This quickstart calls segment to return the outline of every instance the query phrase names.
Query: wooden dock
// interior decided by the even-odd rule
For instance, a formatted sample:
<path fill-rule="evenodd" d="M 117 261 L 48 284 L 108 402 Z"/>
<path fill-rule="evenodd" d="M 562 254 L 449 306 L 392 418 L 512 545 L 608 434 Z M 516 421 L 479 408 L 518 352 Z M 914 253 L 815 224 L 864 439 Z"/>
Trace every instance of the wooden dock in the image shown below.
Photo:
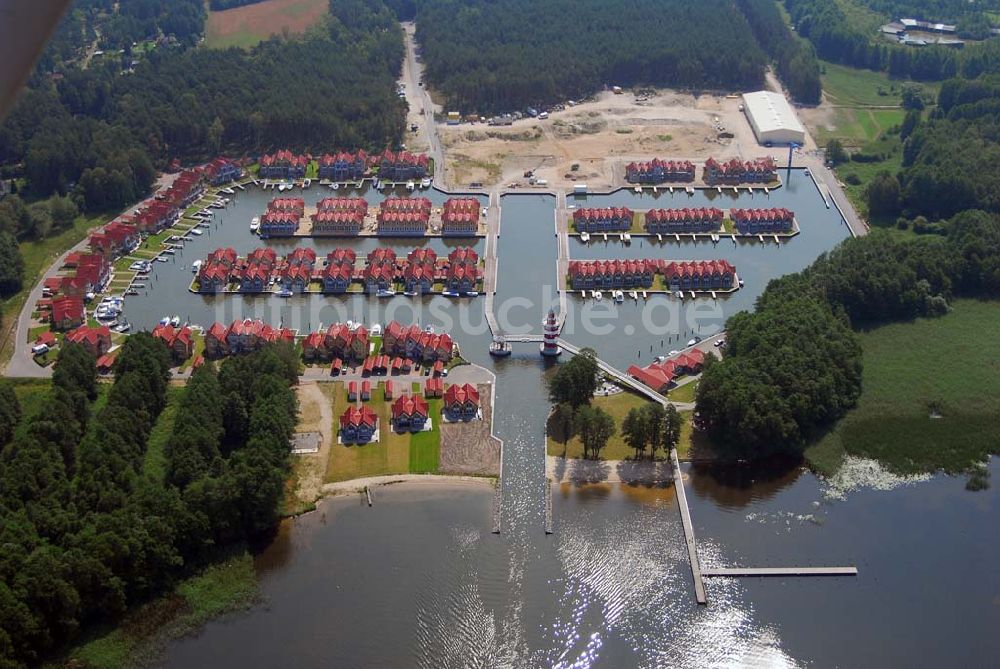
<path fill-rule="evenodd" d="M 552 485 L 550 479 L 546 479 L 545 513 L 545 534 L 553 534 Z"/>
<path fill-rule="evenodd" d="M 496 534 L 500 534 L 501 530 L 502 504 L 502 477 L 497 480 L 494 490 L 493 505 L 492 516 L 493 514 L 493 522 L 492 533 Z"/>
<path fill-rule="evenodd" d="M 702 570 L 702 576 L 707 577 L 797 577 L 820 576 L 856 576 L 858 572 L 856 567 L 756 567 L 706 568 Z"/>
<path fill-rule="evenodd" d="M 707 605 L 707 597 L 702 576 L 694 533 L 686 496 L 682 474 L 677 456 L 676 450 L 671 450 L 671 459 L 674 476 L 674 482 L 681 519 L 693 578 L 697 603 L 701 605 Z"/>

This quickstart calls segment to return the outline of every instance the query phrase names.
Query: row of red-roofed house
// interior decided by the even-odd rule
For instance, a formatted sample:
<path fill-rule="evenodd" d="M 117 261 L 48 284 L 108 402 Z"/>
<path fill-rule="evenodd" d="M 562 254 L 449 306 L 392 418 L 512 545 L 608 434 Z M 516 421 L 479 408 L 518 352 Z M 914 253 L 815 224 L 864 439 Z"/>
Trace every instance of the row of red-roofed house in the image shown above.
<path fill-rule="evenodd" d="M 441 235 L 446 236 L 473 236 L 478 233 L 481 210 L 481 202 L 477 199 L 470 196 L 465 198 L 450 198 L 444 204 L 441 222 Z"/>
<path fill-rule="evenodd" d="M 625 167 L 626 179 L 629 183 L 644 184 L 656 184 L 668 182 L 688 182 L 693 181 L 696 175 L 695 165 L 690 161 L 684 160 L 664 160 L 656 158 L 647 162 L 631 162 Z"/>
<path fill-rule="evenodd" d="M 317 212 L 311 216 L 313 235 L 342 236 L 355 236 L 361 233 L 368 210 L 368 203 L 364 198 L 356 197 L 331 197 L 320 200 L 317 204 Z"/>
<path fill-rule="evenodd" d="M 443 376 L 445 372 L 445 360 L 441 359 L 433 360 L 421 360 L 418 356 L 416 360 L 406 357 L 399 356 L 391 357 L 386 354 L 368 355 L 354 370 L 353 373 L 360 374 L 364 377 L 379 376 L 393 376 L 406 375 L 419 371 L 422 364 L 426 366 L 428 372 L 432 378 Z M 331 363 L 330 376 L 337 376 L 350 373 L 350 361 L 346 362 L 341 358 L 334 358 Z M 317 337 L 316 344 L 321 345 Z M 309 348 L 313 347 L 312 341 Z"/>
<path fill-rule="evenodd" d="M 377 234 L 385 236 L 421 236 L 425 234 L 429 223 L 432 206 L 430 200 L 425 197 L 406 198 L 396 197 L 389 197 L 382 202 L 376 219 L 377 223 Z"/>
<path fill-rule="evenodd" d="M 354 152 L 340 151 L 333 154 L 325 154 L 317 159 L 318 168 L 317 173 L 318 178 L 336 181 L 358 180 L 367 176 L 370 168 L 378 167 L 379 172 L 378 177 L 384 181 L 405 181 L 424 178 L 428 174 L 429 160 L 425 154 L 415 154 L 404 151 L 397 152 L 389 150 L 370 156 L 362 150 Z M 289 150 L 279 150 L 273 153 L 262 155 L 259 159 L 259 177 L 271 179 L 300 179 L 305 177 L 309 165 L 312 161 L 312 156 L 307 154 L 297 154 Z"/>
<path fill-rule="evenodd" d="M 107 258 L 99 254 L 87 254 L 75 252 L 68 255 L 63 265 L 73 273 L 46 279 L 43 283 L 43 296 L 36 305 L 40 313 L 47 316 L 53 330 L 65 331 L 83 324 L 86 320 L 85 301 L 91 298 L 94 294 L 103 290 L 110 278 L 111 266 Z"/>
<path fill-rule="evenodd" d="M 743 209 L 733 208 L 730 213 L 738 232 L 742 234 L 757 234 L 786 233 L 791 232 L 794 226 L 794 212 L 784 208 L 752 209 Z"/>
<path fill-rule="evenodd" d="M 455 345 L 450 335 L 430 333 L 413 326 L 405 328 L 393 320 L 386 326 L 381 352 L 385 357 L 384 364 L 373 362 L 369 371 L 374 372 L 376 363 L 385 371 L 399 369 L 392 358 L 398 358 L 402 361 L 408 360 L 426 364 L 437 362 L 448 363 L 454 355 Z M 302 341 L 303 357 L 306 362 L 320 362 L 335 359 L 360 362 L 369 357 L 369 331 L 362 326 L 350 326 L 336 322 L 321 332 L 313 332 L 306 335 Z"/>
<path fill-rule="evenodd" d="M 717 184 L 768 183 L 777 180 L 777 163 L 772 157 L 768 156 L 744 161 L 737 158 L 722 162 L 710 158 L 705 162 L 704 173 L 704 182 L 711 185 Z"/>
<path fill-rule="evenodd" d="M 296 334 L 294 330 L 282 327 L 276 328 L 259 320 L 249 319 L 236 319 L 228 327 L 218 322 L 214 323 L 205 333 L 205 355 L 209 358 L 219 358 L 231 355 L 255 351 L 270 343 L 279 342 L 294 344 Z"/>
<path fill-rule="evenodd" d="M 634 212 L 626 207 L 607 207 L 605 208 L 579 208 L 573 211 L 573 222 L 576 232 L 627 232 L 631 229 L 634 219 Z"/>
<path fill-rule="evenodd" d="M 670 234 L 702 232 L 713 232 L 718 230 L 722 227 L 724 215 L 723 210 L 713 207 L 705 207 L 701 208 L 655 209 L 647 211 L 645 215 L 644 227 L 648 233 L 655 234 L 666 233 Z"/>
<path fill-rule="evenodd" d="M 735 266 L 725 260 L 676 262 L 659 259 L 569 261 L 569 281 L 573 290 L 614 289 L 648 289 L 652 287 L 656 274 L 662 274 L 666 285 L 672 290 L 722 290 L 734 288 L 737 280 Z"/>
<path fill-rule="evenodd" d="M 645 367 L 633 365 L 627 369 L 627 374 L 660 393 L 666 392 L 675 382 L 676 378 L 685 375 L 699 374 L 703 368 L 706 354 L 701 349 L 694 348 L 671 358 L 653 363 Z"/>

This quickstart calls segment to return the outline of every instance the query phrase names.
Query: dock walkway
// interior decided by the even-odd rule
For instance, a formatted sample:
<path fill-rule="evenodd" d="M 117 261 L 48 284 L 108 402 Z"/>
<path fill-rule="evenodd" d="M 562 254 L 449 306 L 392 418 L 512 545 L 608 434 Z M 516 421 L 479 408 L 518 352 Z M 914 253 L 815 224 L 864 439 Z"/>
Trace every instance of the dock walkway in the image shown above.
<path fill-rule="evenodd" d="M 855 576 L 859 573 L 856 567 L 756 567 L 706 568 L 702 570 L 702 575 L 706 577 L 788 577 L 811 576 Z"/>

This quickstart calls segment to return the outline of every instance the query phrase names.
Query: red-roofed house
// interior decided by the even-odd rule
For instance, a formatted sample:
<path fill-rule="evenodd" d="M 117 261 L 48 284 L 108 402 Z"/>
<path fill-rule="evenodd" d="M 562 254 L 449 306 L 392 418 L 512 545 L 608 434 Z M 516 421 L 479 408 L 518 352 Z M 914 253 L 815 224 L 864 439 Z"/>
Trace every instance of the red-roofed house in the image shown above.
<path fill-rule="evenodd" d="M 193 333 L 190 327 L 186 326 L 179 328 L 175 328 L 170 325 L 159 325 L 152 331 L 152 336 L 163 341 L 170 350 L 174 360 L 179 362 L 186 360 L 192 355 L 194 347 Z"/>
<path fill-rule="evenodd" d="M 51 325 L 52 329 L 59 331 L 66 331 L 84 324 L 85 316 L 84 303 L 82 297 L 67 295 L 66 296 L 55 298 L 52 302 Z"/>
<path fill-rule="evenodd" d="M 478 389 L 471 384 L 450 384 L 444 393 L 444 410 L 449 419 L 467 421 L 478 417 L 480 397 Z"/>
<path fill-rule="evenodd" d="M 391 409 L 393 425 L 397 432 L 418 432 L 423 430 L 429 416 L 429 405 L 421 395 L 402 395 L 393 402 Z"/>
<path fill-rule="evenodd" d="M 70 343 L 77 344 L 81 346 L 91 354 L 96 357 L 102 356 L 110 349 L 111 343 L 110 329 L 106 326 L 90 327 L 82 324 L 81 326 L 67 333 L 65 340 Z"/>
<path fill-rule="evenodd" d="M 378 418 L 375 412 L 367 405 L 351 406 L 340 416 L 340 433 L 342 444 L 361 444 L 370 442 L 377 429 Z"/>

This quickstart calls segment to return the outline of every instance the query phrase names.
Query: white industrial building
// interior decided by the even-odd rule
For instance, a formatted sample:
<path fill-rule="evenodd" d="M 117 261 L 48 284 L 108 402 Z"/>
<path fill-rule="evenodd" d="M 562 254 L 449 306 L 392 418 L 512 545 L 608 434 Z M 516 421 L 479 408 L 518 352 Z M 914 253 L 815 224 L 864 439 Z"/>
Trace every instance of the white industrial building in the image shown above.
<path fill-rule="evenodd" d="M 768 90 L 742 94 L 743 109 L 760 144 L 785 144 L 796 143 L 803 146 L 805 140 L 805 129 L 798 120 L 792 108 L 783 95 Z"/>

